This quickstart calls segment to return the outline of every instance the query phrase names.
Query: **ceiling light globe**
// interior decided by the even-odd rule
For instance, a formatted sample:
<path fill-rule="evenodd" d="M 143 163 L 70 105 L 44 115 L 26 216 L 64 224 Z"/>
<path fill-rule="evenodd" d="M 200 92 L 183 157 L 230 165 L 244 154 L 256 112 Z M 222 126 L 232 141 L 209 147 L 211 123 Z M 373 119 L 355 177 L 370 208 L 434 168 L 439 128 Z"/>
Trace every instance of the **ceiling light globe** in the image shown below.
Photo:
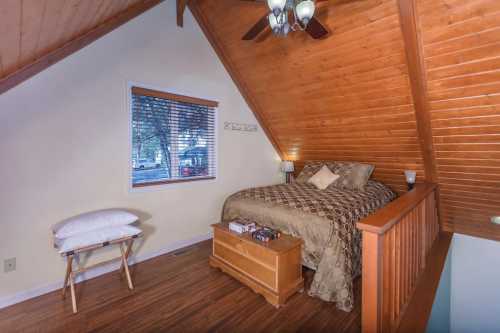
<path fill-rule="evenodd" d="M 305 0 L 297 4 L 296 8 L 295 9 L 297 17 L 304 25 L 307 25 L 312 17 L 313 17 L 315 10 L 315 5 L 313 1 L 309 0 Z"/>
<path fill-rule="evenodd" d="M 267 3 L 271 11 L 277 16 L 283 11 L 286 4 L 287 0 L 267 0 Z"/>
<path fill-rule="evenodd" d="M 279 33 L 281 29 L 281 24 L 279 24 L 277 17 L 272 13 L 271 12 L 268 16 L 269 23 L 272 30 L 274 34 L 279 34 Z"/>

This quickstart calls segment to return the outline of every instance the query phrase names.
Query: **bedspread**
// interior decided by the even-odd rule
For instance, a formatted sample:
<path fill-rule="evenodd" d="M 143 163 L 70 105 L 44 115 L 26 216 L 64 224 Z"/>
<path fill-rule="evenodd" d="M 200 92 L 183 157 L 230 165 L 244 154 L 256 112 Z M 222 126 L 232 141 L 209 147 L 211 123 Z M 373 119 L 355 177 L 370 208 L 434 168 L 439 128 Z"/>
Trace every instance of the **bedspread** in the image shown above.
<path fill-rule="evenodd" d="M 351 190 L 332 188 L 325 190 L 319 190 L 311 184 L 286 184 L 246 189 L 229 196 L 224 205 L 222 217 L 224 222 L 237 218 L 248 218 L 262 225 L 268 226 L 304 240 L 302 255 L 303 265 L 315 270 L 312 283 L 308 291 L 309 295 L 318 297 L 323 300 L 334 302 L 339 309 L 350 312 L 354 306 L 353 293 L 353 279 L 361 274 L 361 234 L 356 227 L 357 222 L 385 205 L 396 197 L 395 193 L 383 184 L 370 180 L 363 190 Z"/>

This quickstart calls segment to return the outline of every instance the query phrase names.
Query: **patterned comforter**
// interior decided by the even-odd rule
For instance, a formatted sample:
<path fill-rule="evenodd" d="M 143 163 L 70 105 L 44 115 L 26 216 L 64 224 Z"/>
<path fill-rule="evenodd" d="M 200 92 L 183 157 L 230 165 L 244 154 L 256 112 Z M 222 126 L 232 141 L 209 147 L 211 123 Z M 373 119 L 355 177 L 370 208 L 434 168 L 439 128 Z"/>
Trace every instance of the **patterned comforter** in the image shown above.
<path fill-rule="evenodd" d="M 302 258 L 305 266 L 315 270 L 314 278 L 308 293 L 327 301 L 335 302 L 338 308 L 345 311 L 351 311 L 353 307 L 353 279 L 361 274 L 361 235 L 355 226 L 357 222 L 385 205 L 397 196 L 394 192 L 379 182 L 370 180 L 363 190 L 349 190 L 334 188 L 319 190 L 311 184 L 300 184 L 278 185 L 247 189 L 231 195 L 225 202 L 222 217 L 224 221 L 240 218 L 248 218 L 262 225 L 278 229 L 287 234 L 302 238 L 304 242 Z"/>

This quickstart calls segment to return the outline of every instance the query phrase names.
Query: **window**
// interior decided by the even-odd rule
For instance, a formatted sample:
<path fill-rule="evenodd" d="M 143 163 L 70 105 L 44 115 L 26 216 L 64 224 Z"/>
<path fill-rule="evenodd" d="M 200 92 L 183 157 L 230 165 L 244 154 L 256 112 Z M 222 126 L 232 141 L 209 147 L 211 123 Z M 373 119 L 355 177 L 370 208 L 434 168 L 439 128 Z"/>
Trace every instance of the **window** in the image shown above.
<path fill-rule="evenodd" d="M 215 178 L 216 171 L 215 150 L 215 109 L 219 103 L 211 101 L 173 94 L 137 87 L 132 87 L 132 157 L 132 183 L 133 187 L 192 180 L 209 179 Z"/>

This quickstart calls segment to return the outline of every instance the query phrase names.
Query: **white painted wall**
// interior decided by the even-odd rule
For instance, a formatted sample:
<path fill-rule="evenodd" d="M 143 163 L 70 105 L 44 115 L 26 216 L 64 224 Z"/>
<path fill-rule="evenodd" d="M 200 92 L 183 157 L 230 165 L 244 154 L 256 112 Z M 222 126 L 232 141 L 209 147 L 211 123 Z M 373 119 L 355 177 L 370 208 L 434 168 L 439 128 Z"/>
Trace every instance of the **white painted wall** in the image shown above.
<path fill-rule="evenodd" d="M 450 320 L 452 333 L 469 333 L 473 332 L 490 333 L 500 333 L 500 242 L 483 239 L 459 234 L 455 234 L 452 245 L 451 304 Z"/>
<path fill-rule="evenodd" d="M 451 264 L 452 248 L 448 252 L 441 276 L 437 291 L 436 292 L 431 314 L 427 324 L 426 333 L 450 333 L 451 287 Z"/>
<path fill-rule="evenodd" d="M 139 211 L 143 220 L 143 227 L 148 235 L 138 251 L 142 254 L 152 253 L 180 241 L 208 234 L 210 224 L 218 221 L 224 199 L 231 193 L 242 188 L 280 182 L 279 158 L 260 128 L 256 133 L 223 131 L 223 121 L 257 123 L 254 117 L 191 15 L 186 11 L 185 29 L 175 27 L 175 2 L 171 0 L 158 6 L 8 92 L 0 95 L 0 173 L 2 177 L 0 195 L 0 223 L 1 227 L 0 262 L 9 257 L 17 257 L 17 271 L 6 274 L 0 271 L 0 299 L 24 291 L 61 281 L 64 273 L 64 262 L 52 247 L 50 226 L 67 217 L 87 211 L 110 207 L 123 207 Z M 134 191 L 129 190 L 129 112 L 127 98 L 127 82 L 139 83 L 173 92 L 219 101 L 218 118 L 218 180 L 170 185 Z"/>

